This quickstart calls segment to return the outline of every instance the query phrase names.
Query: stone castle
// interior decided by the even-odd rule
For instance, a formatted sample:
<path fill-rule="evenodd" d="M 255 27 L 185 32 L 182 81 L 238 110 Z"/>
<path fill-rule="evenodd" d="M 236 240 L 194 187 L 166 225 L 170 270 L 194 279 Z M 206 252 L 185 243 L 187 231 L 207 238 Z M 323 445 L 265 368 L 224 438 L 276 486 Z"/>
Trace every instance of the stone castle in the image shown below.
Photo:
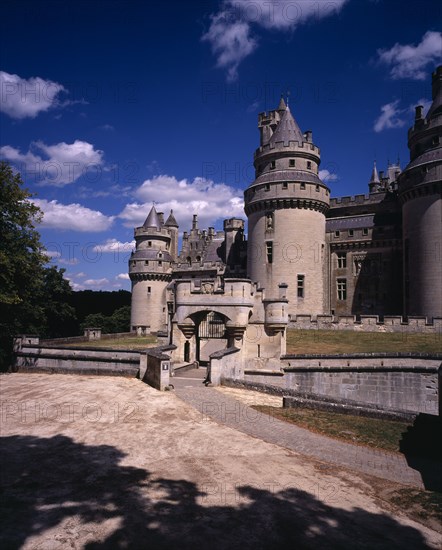
<path fill-rule="evenodd" d="M 369 194 L 331 199 L 329 186 L 319 178 L 320 150 L 314 143 L 311 131 L 302 132 L 283 98 L 275 110 L 259 115 L 260 144 L 254 155 L 256 179 L 244 192 L 249 231 L 246 241 L 244 220 L 235 218 L 225 220 L 223 231 L 199 229 L 196 214 L 190 230 L 183 233 L 181 251 L 178 250 L 178 224 L 172 211 L 167 219 L 153 207 L 143 225 L 135 229 L 136 248 L 129 261 L 129 272 L 132 283 L 131 329 L 140 333 L 167 332 L 170 343 L 176 344 L 175 360 L 207 362 L 211 354 L 222 349 L 238 349 L 244 361 L 277 361 L 285 351 L 286 328 L 290 318 L 301 315 L 390 315 L 442 317 L 442 66 L 433 73 L 432 91 L 433 103 L 425 117 L 422 106 L 416 107 L 415 123 L 407 134 L 411 160 L 403 171 L 398 164 L 389 165 L 385 172 L 378 172 L 375 164 L 368 184 Z"/>

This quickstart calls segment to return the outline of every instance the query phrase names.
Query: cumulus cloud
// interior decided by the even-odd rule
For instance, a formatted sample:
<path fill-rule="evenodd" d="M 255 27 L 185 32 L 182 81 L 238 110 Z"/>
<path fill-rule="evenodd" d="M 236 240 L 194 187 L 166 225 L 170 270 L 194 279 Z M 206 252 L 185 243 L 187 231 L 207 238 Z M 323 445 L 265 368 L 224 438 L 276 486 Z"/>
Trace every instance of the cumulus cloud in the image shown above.
<path fill-rule="evenodd" d="M 379 117 L 375 120 L 374 125 L 374 131 L 378 133 L 383 131 L 383 130 L 403 127 L 406 123 L 403 117 L 404 113 L 404 110 L 399 108 L 399 99 L 392 102 L 381 106 L 381 113 Z"/>
<path fill-rule="evenodd" d="M 334 0 L 334 2 L 319 2 L 315 0 L 304 0 L 298 3 L 291 0 L 255 0 L 251 2 L 247 0 L 224 0 L 219 11 L 211 16 L 211 21 L 208 31 L 202 36 L 202 40 L 209 43 L 213 53 L 217 59 L 217 66 L 227 71 L 227 78 L 230 82 L 238 77 L 238 65 L 258 47 L 258 39 L 252 35 L 252 29 L 264 28 L 268 30 L 291 31 L 308 21 L 316 21 L 340 11 L 349 0 Z"/>
<path fill-rule="evenodd" d="M 98 211 L 92 210 L 79 204 L 74 203 L 70 204 L 62 204 L 55 200 L 49 201 L 45 199 L 33 199 L 33 201 L 43 212 L 43 218 L 41 224 L 42 227 L 63 230 L 69 230 L 83 232 L 99 232 L 108 230 L 113 225 L 114 217 L 105 215 Z"/>
<path fill-rule="evenodd" d="M 391 79 L 401 79 L 406 78 L 416 80 L 423 80 L 427 78 L 427 69 L 428 65 L 440 64 L 442 49 L 442 32 L 427 31 L 418 45 L 410 44 L 403 45 L 396 43 L 390 50 L 382 49 L 378 49 L 378 61 L 389 67 Z"/>
<path fill-rule="evenodd" d="M 83 286 L 90 286 L 95 287 L 107 285 L 109 284 L 109 280 L 106 278 L 102 278 L 98 279 L 87 279 L 83 282 Z"/>
<path fill-rule="evenodd" d="M 24 179 L 33 178 L 37 183 L 61 187 L 74 182 L 82 175 L 91 183 L 98 181 L 102 175 L 103 157 L 103 152 L 95 149 L 93 145 L 84 141 L 76 140 L 70 144 L 63 142 L 53 145 L 46 145 L 43 141 L 32 142 L 28 151 L 24 154 L 18 149 L 8 145 L 0 147 L 0 156 L 14 164 L 20 171 Z"/>
<path fill-rule="evenodd" d="M 118 280 L 130 280 L 129 274 L 127 273 L 121 273 L 116 276 L 117 281 Z"/>
<path fill-rule="evenodd" d="M 150 211 L 153 201 L 161 200 L 155 204 L 157 211 L 163 211 L 166 218 L 171 208 L 173 212 L 182 230 L 190 228 L 193 214 L 197 214 L 201 227 L 211 225 L 216 221 L 228 217 L 244 217 L 244 205 L 241 191 L 222 183 L 215 183 L 204 178 L 196 178 L 192 181 L 185 179 L 179 180 L 172 176 L 161 175 L 145 181 L 136 191 L 135 195 L 141 202 L 132 203 L 127 205 L 118 217 L 123 219 L 126 226 L 131 227 L 142 224 Z"/>
<path fill-rule="evenodd" d="M 15 119 L 31 118 L 35 118 L 39 113 L 47 111 L 51 108 L 60 104 L 59 99 L 59 94 L 66 91 L 64 87 L 58 83 L 38 77 L 34 77 L 27 79 L 22 78 L 15 74 L 10 74 L 4 71 L 0 71 L 0 111 Z"/>
<path fill-rule="evenodd" d="M 114 238 L 110 239 L 107 239 L 104 243 L 96 245 L 93 249 L 94 252 L 106 253 L 110 253 L 131 252 L 135 247 L 135 240 L 128 242 L 121 242 Z"/>
<path fill-rule="evenodd" d="M 334 181 L 338 180 L 338 178 L 337 174 L 333 173 L 332 173 L 328 170 L 324 169 L 319 171 L 319 178 L 324 182 Z"/>

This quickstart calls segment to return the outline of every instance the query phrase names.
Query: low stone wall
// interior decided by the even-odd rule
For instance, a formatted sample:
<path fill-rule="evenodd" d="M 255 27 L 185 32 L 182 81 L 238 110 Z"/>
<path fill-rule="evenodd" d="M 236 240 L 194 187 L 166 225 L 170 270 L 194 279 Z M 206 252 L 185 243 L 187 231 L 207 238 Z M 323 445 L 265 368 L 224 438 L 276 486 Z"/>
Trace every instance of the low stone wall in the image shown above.
<path fill-rule="evenodd" d="M 52 346 L 55 345 L 60 345 L 72 343 L 77 343 L 96 340 L 109 340 L 118 338 L 131 337 L 137 337 L 136 333 L 132 332 L 114 333 L 105 334 L 101 333 L 101 329 L 96 329 L 97 331 L 100 330 L 100 336 L 95 338 L 89 338 L 91 337 L 86 335 L 52 339 L 41 339 L 40 342 L 41 345 L 48 345 Z"/>
<path fill-rule="evenodd" d="M 243 378 L 244 372 L 241 359 L 238 356 L 240 349 L 233 347 L 213 352 L 210 357 L 209 374 L 210 382 L 214 385 L 218 385 L 222 382 L 223 378 L 232 378 L 239 379 Z"/>
<path fill-rule="evenodd" d="M 170 356 L 171 352 L 176 349 L 176 345 L 170 345 L 168 346 L 160 346 L 156 348 L 151 348 L 141 354 L 140 363 L 140 377 L 143 381 L 159 391 L 163 391 L 169 388 L 170 384 L 171 363 Z"/>
<path fill-rule="evenodd" d="M 402 316 L 384 316 L 381 321 L 379 316 L 361 315 L 359 319 L 353 315 L 342 316 L 324 315 L 290 315 L 288 328 L 311 330 L 342 330 L 385 333 L 422 333 L 438 335 L 442 342 L 442 318 L 434 318 L 430 320 L 425 317 L 409 317 L 405 321 Z"/>
<path fill-rule="evenodd" d="M 52 347 L 36 344 L 16 344 L 14 363 L 12 367 L 13 372 L 44 373 L 108 375 L 137 377 L 139 370 L 140 356 L 139 352 L 123 350 L 116 350 L 97 348 L 74 348 Z"/>
<path fill-rule="evenodd" d="M 306 394 L 348 400 L 362 404 L 377 406 L 385 410 L 405 411 L 415 413 L 439 414 L 440 406 L 440 395 L 442 355 L 414 354 L 355 354 L 336 356 L 286 356 L 282 362 L 280 372 L 276 371 L 244 370 L 244 380 L 253 383 L 266 384 Z"/>

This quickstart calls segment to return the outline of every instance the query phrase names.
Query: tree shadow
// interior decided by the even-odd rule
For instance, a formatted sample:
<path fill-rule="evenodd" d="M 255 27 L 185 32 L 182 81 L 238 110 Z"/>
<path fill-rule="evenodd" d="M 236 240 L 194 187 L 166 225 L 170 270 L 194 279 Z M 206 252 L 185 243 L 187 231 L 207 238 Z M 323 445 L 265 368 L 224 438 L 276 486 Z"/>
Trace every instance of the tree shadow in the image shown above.
<path fill-rule="evenodd" d="M 33 536 L 40 535 L 64 522 L 62 531 L 54 542 L 54 533 L 48 536 L 45 547 L 55 542 L 63 547 L 72 547 L 72 537 L 76 537 L 76 545 L 91 550 L 106 548 L 215 548 L 267 549 L 280 548 L 394 548 L 409 549 L 428 548 L 422 535 L 416 528 L 404 526 L 385 514 L 375 514 L 359 508 L 347 510 L 328 505 L 311 494 L 293 487 L 273 489 L 246 485 L 230 486 L 229 480 L 195 484 L 183 479 L 154 478 L 148 470 L 120 464 L 126 455 L 117 448 L 105 445 L 93 446 L 78 443 L 66 436 L 58 435 L 51 438 L 41 438 L 29 436 L 3 437 L 1 459 L 1 498 L 0 544 L 3 549 L 19 548 Z M 107 521 L 115 522 L 111 527 L 102 525 Z"/>
<path fill-rule="evenodd" d="M 412 426 L 407 427 L 407 431 L 402 434 L 402 438 L 399 444 L 400 451 L 404 454 L 408 465 L 412 468 L 420 472 L 424 485 L 425 489 L 435 491 L 442 492 L 442 447 L 441 443 L 442 425 L 442 418 L 439 416 L 421 413 L 416 416 Z"/>

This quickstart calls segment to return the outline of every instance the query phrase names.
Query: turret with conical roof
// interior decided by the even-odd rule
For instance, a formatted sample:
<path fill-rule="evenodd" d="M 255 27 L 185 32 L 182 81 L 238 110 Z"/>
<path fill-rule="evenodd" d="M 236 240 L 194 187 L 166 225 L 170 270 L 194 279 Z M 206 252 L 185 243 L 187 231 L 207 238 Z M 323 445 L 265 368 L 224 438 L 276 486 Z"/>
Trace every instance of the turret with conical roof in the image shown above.
<path fill-rule="evenodd" d="M 403 218 L 404 264 L 404 315 L 422 315 L 437 317 L 442 317 L 442 147 L 442 65 L 432 74 L 432 92 L 433 102 L 426 116 L 421 105 L 417 106 L 414 124 L 408 133 L 408 144 L 410 151 L 410 162 L 400 175 L 398 181 Z"/>
<path fill-rule="evenodd" d="M 376 164 L 376 161 L 374 161 L 373 169 L 369 183 L 369 189 L 370 193 L 372 193 L 378 191 L 380 186 L 380 182 Z"/>
<path fill-rule="evenodd" d="M 166 286 L 171 281 L 173 263 L 177 257 L 178 235 L 178 225 L 172 214 L 164 225 L 157 210 L 153 205 L 143 225 L 136 228 L 134 232 L 136 247 L 129 260 L 129 274 L 132 284 L 131 330 L 143 333 L 164 330 L 167 325 L 167 312 L 165 307 L 166 299 Z"/>
<path fill-rule="evenodd" d="M 256 179 L 245 192 L 245 211 L 248 217 L 248 276 L 265 289 L 266 299 L 278 296 L 280 283 L 288 283 L 289 314 L 301 313 L 320 314 L 325 312 L 325 292 L 323 272 L 325 256 L 325 214 L 329 207 L 329 188 L 319 179 L 320 152 L 312 141 L 312 135 L 310 131 L 303 134 L 290 109 L 282 99 L 276 110 L 260 114 L 258 120 L 261 139 L 254 157 Z"/>

